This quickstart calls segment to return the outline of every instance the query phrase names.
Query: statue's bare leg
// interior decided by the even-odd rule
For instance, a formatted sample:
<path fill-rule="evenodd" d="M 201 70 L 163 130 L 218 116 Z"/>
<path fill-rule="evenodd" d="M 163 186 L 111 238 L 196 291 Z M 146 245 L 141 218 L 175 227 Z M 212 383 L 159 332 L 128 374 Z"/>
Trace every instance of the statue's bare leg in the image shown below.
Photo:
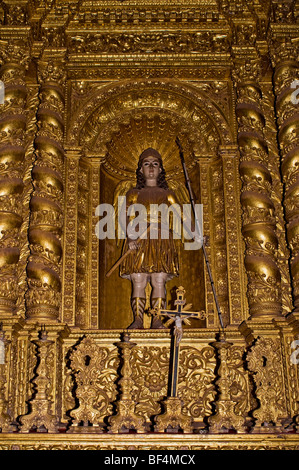
<path fill-rule="evenodd" d="M 160 272 L 162 273 L 155 273 L 151 274 L 151 282 L 152 288 L 151 303 L 152 308 L 158 307 L 159 308 L 165 308 L 166 300 L 166 283 L 168 276 L 166 273 Z M 159 317 L 154 317 L 152 323 L 151 328 L 165 328 L 162 322 Z"/>
<path fill-rule="evenodd" d="M 147 273 L 135 273 L 131 275 L 132 287 L 132 293 L 131 302 L 132 310 L 134 315 L 134 319 L 133 323 L 128 327 L 131 329 L 143 329 L 143 317 L 146 300 L 146 295 L 145 291 L 147 283 L 148 277 Z"/>

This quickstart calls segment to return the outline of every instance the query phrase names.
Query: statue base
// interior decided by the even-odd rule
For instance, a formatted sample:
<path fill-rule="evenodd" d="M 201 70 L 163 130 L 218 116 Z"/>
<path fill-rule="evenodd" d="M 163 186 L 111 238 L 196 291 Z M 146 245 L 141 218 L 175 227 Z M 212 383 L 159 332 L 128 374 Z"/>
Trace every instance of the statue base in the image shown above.
<path fill-rule="evenodd" d="M 154 420 L 155 422 L 154 431 L 158 432 L 177 433 L 181 431 L 188 433 L 193 433 L 192 418 L 182 414 L 182 402 L 180 398 L 174 397 L 169 397 L 162 402 L 165 407 L 165 412 L 161 415 L 156 416 Z"/>

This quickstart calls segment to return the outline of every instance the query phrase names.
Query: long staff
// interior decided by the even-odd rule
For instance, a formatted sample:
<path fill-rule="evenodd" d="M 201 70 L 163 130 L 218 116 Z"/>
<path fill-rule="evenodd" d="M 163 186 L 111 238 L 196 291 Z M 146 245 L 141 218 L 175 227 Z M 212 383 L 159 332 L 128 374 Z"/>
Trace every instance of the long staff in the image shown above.
<path fill-rule="evenodd" d="M 195 220 L 196 228 L 196 233 L 201 233 L 200 227 L 198 219 L 195 208 L 195 203 L 188 173 L 184 158 L 182 146 L 180 141 L 177 136 L 176 141 L 179 148 L 181 161 L 185 177 L 187 189 L 188 189 L 190 199 L 192 207 Z M 206 251 L 205 246 L 203 240 L 202 248 L 205 260 L 210 281 L 213 293 L 215 303 L 220 323 L 222 330 L 224 330 L 224 327 L 220 308 L 217 297 L 214 283 L 211 270 Z"/>

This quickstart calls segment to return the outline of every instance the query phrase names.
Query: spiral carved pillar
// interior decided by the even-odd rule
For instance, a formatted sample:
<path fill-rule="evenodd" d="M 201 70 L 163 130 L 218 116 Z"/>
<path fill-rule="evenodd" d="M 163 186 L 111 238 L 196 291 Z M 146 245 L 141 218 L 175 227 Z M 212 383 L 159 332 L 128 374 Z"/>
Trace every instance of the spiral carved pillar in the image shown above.
<path fill-rule="evenodd" d="M 19 234 L 23 219 L 22 193 L 24 188 L 23 177 L 25 155 L 26 107 L 27 89 L 25 81 L 26 64 L 26 55 L 20 47 L 12 44 L 8 46 L 1 42 L 2 53 L 0 59 L 1 66 L 0 71 L 0 79 L 4 84 L 5 102 L 1 105 L 0 130 L 0 315 L 10 315 L 15 313 L 18 296 L 18 272 L 17 267 L 20 255 L 20 241 Z"/>
<path fill-rule="evenodd" d="M 40 103 L 37 114 L 38 131 L 35 141 L 36 160 L 32 172 L 32 177 L 34 189 L 29 207 L 31 212 L 29 229 L 30 255 L 27 270 L 28 289 L 26 295 L 26 303 L 27 317 L 31 319 L 38 319 L 43 321 L 56 320 L 59 316 L 61 301 L 61 274 L 62 244 L 61 240 L 63 221 L 63 169 L 64 159 L 63 140 L 64 126 L 63 117 L 64 111 L 63 64 L 55 64 L 51 60 L 43 65 L 40 71 L 40 79 L 41 83 L 39 95 Z"/>
<path fill-rule="evenodd" d="M 299 311 L 299 101 L 298 97 L 299 81 L 299 74 L 298 63 L 290 61 L 282 61 L 276 60 L 277 64 L 275 68 L 274 77 L 274 87 L 276 98 L 276 110 L 278 129 L 278 138 L 281 156 L 281 169 L 285 190 L 284 203 L 287 226 L 287 235 L 289 246 L 291 250 L 291 259 L 290 264 L 292 280 L 293 298 L 295 311 Z"/>
<path fill-rule="evenodd" d="M 268 150 L 263 131 L 265 125 L 265 121 L 262 111 L 262 95 L 258 80 L 258 70 L 254 64 L 247 62 L 235 69 L 235 82 L 237 94 L 236 113 L 238 124 L 238 143 L 240 151 L 240 174 L 242 182 L 241 203 L 243 211 L 242 220 L 242 232 L 245 243 L 245 264 L 248 280 L 247 294 L 251 318 L 262 317 L 271 319 L 281 315 L 282 308 L 281 303 L 281 278 L 276 258 L 278 245 L 278 239 L 276 233 L 275 208 L 271 196 L 272 178 L 267 166 L 268 156 Z"/>

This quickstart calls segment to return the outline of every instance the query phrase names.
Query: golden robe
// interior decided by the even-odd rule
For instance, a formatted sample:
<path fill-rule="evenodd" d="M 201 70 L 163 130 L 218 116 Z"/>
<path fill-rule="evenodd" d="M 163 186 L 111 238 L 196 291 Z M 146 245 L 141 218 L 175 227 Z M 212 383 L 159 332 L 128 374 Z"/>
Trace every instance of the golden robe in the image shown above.
<path fill-rule="evenodd" d="M 179 274 L 179 267 L 177 245 L 177 240 L 173 240 L 173 221 L 172 212 L 170 212 L 169 226 L 161 217 L 155 218 L 156 226 L 154 229 L 155 237 L 153 239 L 148 231 L 147 238 L 143 238 L 138 241 L 138 249 L 133 251 L 124 260 L 120 267 L 120 276 L 124 278 L 130 279 L 130 275 L 134 273 L 145 273 L 149 274 L 162 272 L 168 274 L 168 280 Z M 150 217 L 150 204 L 166 204 L 168 208 L 173 204 L 177 204 L 173 191 L 157 187 L 146 187 L 141 189 L 133 189 L 129 191 L 126 196 L 126 204 L 127 208 L 133 204 L 141 204 L 147 209 L 147 224 L 153 223 Z M 124 243 L 123 249 L 123 253 L 127 252 L 129 240 L 127 238 Z M 161 234 L 167 232 L 168 236 L 166 239 L 161 238 Z M 131 219 L 127 217 L 127 223 Z"/>

